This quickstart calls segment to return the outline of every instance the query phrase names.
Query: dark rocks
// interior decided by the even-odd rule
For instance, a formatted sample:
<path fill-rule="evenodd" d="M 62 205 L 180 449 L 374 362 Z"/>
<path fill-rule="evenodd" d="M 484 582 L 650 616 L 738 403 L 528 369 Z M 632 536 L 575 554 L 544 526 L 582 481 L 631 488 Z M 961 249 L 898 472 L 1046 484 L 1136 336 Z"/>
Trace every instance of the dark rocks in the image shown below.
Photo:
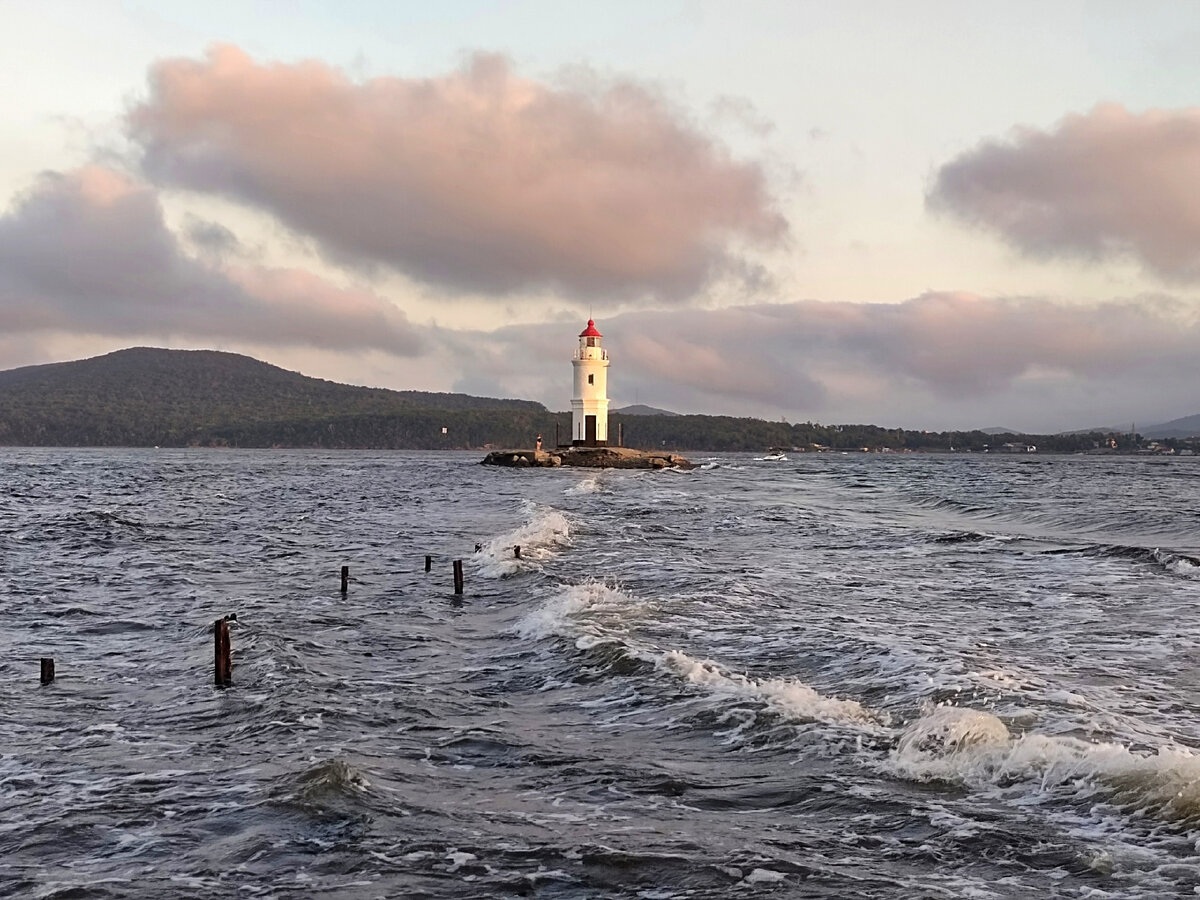
<path fill-rule="evenodd" d="M 689 460 L 676 454 L 611 447 L 573 447 L 554 451 L 528 450 L 512 450 L 496 451 L 488 454 L 481 464 L 514 467 L 550 467 L 569 466 L 599 468 L 659 469 L 668 468 L 690 469 L 694 466 Z"/>

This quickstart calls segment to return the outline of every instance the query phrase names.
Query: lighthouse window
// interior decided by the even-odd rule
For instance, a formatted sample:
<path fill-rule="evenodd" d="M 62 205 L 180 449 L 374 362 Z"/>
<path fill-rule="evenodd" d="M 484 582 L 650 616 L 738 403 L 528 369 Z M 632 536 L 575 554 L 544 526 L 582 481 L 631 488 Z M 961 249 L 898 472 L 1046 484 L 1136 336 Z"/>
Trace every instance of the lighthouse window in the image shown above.
<path fill-rule="evenodd" d="M 586 346 L 593 347 L 597 346 L 596 338 L 592 337 L 588 337 L 586 342 Z"/>
<path fill-rule="evenodd" d="M 594 384 L 594 374 L 589 374 L 588 377 L 588 383 L 590 384 Z"/>

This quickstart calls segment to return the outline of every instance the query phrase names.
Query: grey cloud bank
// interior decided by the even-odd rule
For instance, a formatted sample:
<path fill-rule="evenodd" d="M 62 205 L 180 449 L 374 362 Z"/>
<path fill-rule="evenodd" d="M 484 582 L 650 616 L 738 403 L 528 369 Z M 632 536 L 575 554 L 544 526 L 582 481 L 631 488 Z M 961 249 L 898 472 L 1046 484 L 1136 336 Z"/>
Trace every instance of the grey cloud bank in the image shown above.
<path fill-rule="evenodd" d="M 300 270 L 217 267 L 183 254 L 174 234 L 166 227 L 156 192 L 111 169 L 91 166 L 68 173 L 45 173 L 0 219 L 0 323 L 8 333 L 50 331 L 119 336 L 180 335 L 201 340 L 246 340 L 278 345 L 297 344 L 341 349 L 372 348 L 399 354 L 419 353 L 421 342 L 403 315 L 391 305 L 369 293 L 336 287 L 309 273 Z"/>
<path fill-rule="evenodd" d="M 738 307 L 707 311 L 626 313 L 600 321 L 613 359 L 609 389 L 616 405 L 639 401 L 677 411 L 930 428 L 978 428 L 1001 421 L 1037 432 L 1108 424 L 1132 416 L 1152 415 L 1164 421 L 1200 405 L 1193 387 L 1200 379 L 1200 327 L 1188 306 L 1166 296 L 1092 305 L 1065 305 L 1042 299 L 983 298 L 965 294 L 930 293 L 899 304 L 802 302 Z M 520 390 L 554 408 L 565 408 L 565 363 L 572 341 L 561 325 L 502 329 L 487 337 L 493 351 L 474 374 L 472 384 L 492 383 L 507 394 Z"/>

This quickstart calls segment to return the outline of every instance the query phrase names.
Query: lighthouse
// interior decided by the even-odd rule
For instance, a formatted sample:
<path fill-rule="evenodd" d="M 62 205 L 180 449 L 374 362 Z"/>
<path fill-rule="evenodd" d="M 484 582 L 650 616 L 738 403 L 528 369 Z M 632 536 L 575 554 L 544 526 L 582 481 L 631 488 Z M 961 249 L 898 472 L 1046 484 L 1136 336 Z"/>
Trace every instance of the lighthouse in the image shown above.
<path fill-rule="evenodd" d="M 606 377 L 609 364 L 608 354 L 601 346 L 601 335 L 593 320 L 589 318 L 586 329 L 579 334 L 579 345 L 573 357 L 574 387 L 572 403 L 572 445 L 592 447 L 604 446 L 608 444 L 607 431 L 608 401 L 606 389 Z"/>

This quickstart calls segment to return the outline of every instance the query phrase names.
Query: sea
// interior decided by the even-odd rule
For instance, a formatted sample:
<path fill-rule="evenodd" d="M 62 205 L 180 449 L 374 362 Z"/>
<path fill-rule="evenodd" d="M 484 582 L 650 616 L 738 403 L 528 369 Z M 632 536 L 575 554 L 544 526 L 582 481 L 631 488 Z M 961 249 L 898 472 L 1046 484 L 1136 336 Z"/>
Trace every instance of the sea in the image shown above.
<path fill-rule="evenodd" d="M 746 454 L 694 455 L 690 472 L 482 467 L 480 452 L 0 449 L 0 458 L 0 896 L 27 898 L 809 898 L 1174 898 L 1200 894 L 1200 459 L 1029 455 L 796 454 L 781 462 Z M 229 617 L 233 683 L 214 684 L 214 622 Z M 54 659 L 55 679 L 40 683 L 41 658 Z M 463 561 L 464 590 L 454 593 L 454 561 Z"/>

